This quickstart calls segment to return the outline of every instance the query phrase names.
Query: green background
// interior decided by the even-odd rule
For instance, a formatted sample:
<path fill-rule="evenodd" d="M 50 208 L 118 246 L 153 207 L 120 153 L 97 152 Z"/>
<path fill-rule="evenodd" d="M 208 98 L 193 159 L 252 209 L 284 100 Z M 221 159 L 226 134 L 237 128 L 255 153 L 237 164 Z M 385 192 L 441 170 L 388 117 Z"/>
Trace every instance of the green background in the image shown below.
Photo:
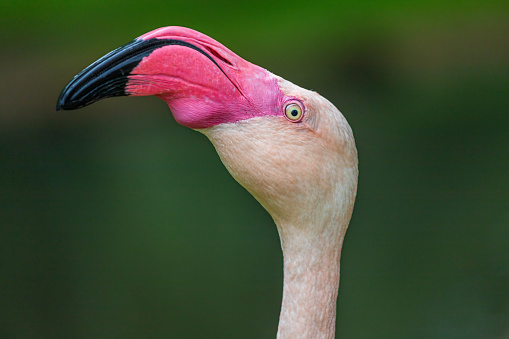
<path fill-rule="evenodd" d="M 73 112 L 54 111 L 59 93 L 72 77 L 103 54 L 156 27 L 171 25 L 189 26 L 218 40 L 239 55 L 303 87 L 316 90 L 336 104 L 353 128 L 359 152 L 360 174 L 358 198 L 343 249 L 337 325 L 337 338 L 509 338 L 509 6 L 507 1 L 258 1 L 251 3 L 225 1 L 0 1 L 0 338 L 275 338 L 282 291 L 282 261 L 277 232 L 267 212 L 229 176 L 206 137 L 175 123 L 165 103 L 154 98 L 114 98 Z"/>

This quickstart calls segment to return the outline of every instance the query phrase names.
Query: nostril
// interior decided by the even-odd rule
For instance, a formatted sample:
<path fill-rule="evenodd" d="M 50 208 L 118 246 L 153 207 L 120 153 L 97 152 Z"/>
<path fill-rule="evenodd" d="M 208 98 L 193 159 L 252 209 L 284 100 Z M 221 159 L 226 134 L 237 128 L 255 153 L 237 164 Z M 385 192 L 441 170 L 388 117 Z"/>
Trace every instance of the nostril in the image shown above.
<path fill-rule="evenodd" d="M 215 50 L 208 46 L 205 46 L 206 49 L 214 56 L 219 59 L 223 62 L 231 66 L 233 66 L 231 62 L 229 61 L 221 55 Z"/>

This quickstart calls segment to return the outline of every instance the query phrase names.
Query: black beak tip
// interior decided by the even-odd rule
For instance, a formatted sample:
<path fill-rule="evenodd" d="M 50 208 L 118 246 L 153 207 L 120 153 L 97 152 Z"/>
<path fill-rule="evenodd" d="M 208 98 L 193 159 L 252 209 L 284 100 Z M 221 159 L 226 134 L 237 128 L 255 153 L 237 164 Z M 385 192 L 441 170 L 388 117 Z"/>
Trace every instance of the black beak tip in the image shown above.
<path fill-rule="evenodd" d="M 125 89 L 130 71 L 135 67 L 144 55 L 140 55 L 134 51 L 132 46 L 136 46 L 137 40 L 123 46 L 107 54 L 86 68 L 72 79 L 62 91 L 59 96 L 56 105 L 56 110 L 72 110 L 82 108 L 102 99 L 117 96 L 126 96 Z"/>
<path fill-rule="evenodd" d="M 98 81 L 96 77 L 91 80 L 87 79 L 85 75 L 83 79 L 81 73 L 71 81 L 61 92 L 57 100 L 56 107 L 56 111 L 65 110 L 75 110 L 89 105 L 101 99 L 113 96 L 124 95 L 123 85 L 117 86 L 111 86 L 110 88 L 104 89 L 104 82 Z M 80 92 L 80 88 L 85 88 L 86 90 Z"/>
<path fill-rule="evenodd" d="M 61 94 L 57 101 L 56 107 L 56 111 L 61 111 L 59 110 L 65 109 L 65 105 L 63 101 L 61 100 L 61 96 L 62 96 Z"/>
<path fill-rule="evenodd" d="M 67 86 L 62 92 L 59 97 L 57 101 L 56 107 L 56 111 L 65 110 L 71 110 L 79 108 L 85 106 L 84 104 L 80 103 L 80 101 L 78 100 L 72 100 L 72 98 L 69 98 L 69 93 L 67 90 Z"/>
<path fill-rule="evenodd" d="M 68 99 L 67 101 L 65 90 L 60 94 L 60 95 L 57 101 L 56 107 L 56 111 L 65 110 L 70 110 L 75 108 L 71 101 L 70 103 Z"/>
<path fill-rule="evenodd" d="M 72 110 L 82 108 L 105 98 L 120 96 L 129 96 L 126 92 L 126 88 L 130 73 L 139 63 L 143 58 L 148 56 L 156 49 L 168 45 L 183 45 L 182 41 L 157 39 L 141 40 L 136 39 L 128 43 L 107 54 L 86 68 L 72 79 L 70 83 L 63 89 L 57 101 L 56 110 Z"/>

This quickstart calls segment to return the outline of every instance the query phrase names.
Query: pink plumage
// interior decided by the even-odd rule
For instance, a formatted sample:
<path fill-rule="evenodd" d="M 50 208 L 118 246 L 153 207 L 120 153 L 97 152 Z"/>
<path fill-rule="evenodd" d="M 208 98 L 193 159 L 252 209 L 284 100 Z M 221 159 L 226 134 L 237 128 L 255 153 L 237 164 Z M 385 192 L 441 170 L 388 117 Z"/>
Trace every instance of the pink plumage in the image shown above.
<path fill-rule="evenodd" d="M 334 338 L 341 249 L 353 209 L 357 188 L 357 152 L 351 128 L 344 117 L 334 105 L 317 93 L 300 87 L 244 60 L 219 43 L 203 34 L 184 27 L 165 27 L 150 32 L 108 54 L 85 69 L 68 84 L 58 99 L 57 109 L 73 109 L 83 107 L 103 98 L 122 95 L 154 95 L 165 101 L 180 124 L 200 131 L 210 139 L 224 164 L 234 178 L 254 196 L 272 216 L 279 231 L 284 258 L 284 276 L 283 299 L 277 338 Z"/>

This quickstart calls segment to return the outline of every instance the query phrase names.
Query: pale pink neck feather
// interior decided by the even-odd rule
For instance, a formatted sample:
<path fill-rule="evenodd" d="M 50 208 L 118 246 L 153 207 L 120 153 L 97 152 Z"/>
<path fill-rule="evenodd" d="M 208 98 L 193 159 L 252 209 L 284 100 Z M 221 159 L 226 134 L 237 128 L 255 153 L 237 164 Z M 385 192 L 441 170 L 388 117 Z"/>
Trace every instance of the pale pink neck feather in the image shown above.
<path fill-rule="evenodd" d="M 331 243 L 330 239 L 322 239 L 316 238 L 310 241 L 308 235 L 302 239 L 289 239 L 285 237 L 282 243 L 284 262 L 284 278 L 283 299 L 277 338 L 282 339 L 312 338 L 317 339 L 333 339 L 335 335 L 336 307 L 340 274 L 340 256 L 343 238 L 338 239 L 338 243 Z"/>

